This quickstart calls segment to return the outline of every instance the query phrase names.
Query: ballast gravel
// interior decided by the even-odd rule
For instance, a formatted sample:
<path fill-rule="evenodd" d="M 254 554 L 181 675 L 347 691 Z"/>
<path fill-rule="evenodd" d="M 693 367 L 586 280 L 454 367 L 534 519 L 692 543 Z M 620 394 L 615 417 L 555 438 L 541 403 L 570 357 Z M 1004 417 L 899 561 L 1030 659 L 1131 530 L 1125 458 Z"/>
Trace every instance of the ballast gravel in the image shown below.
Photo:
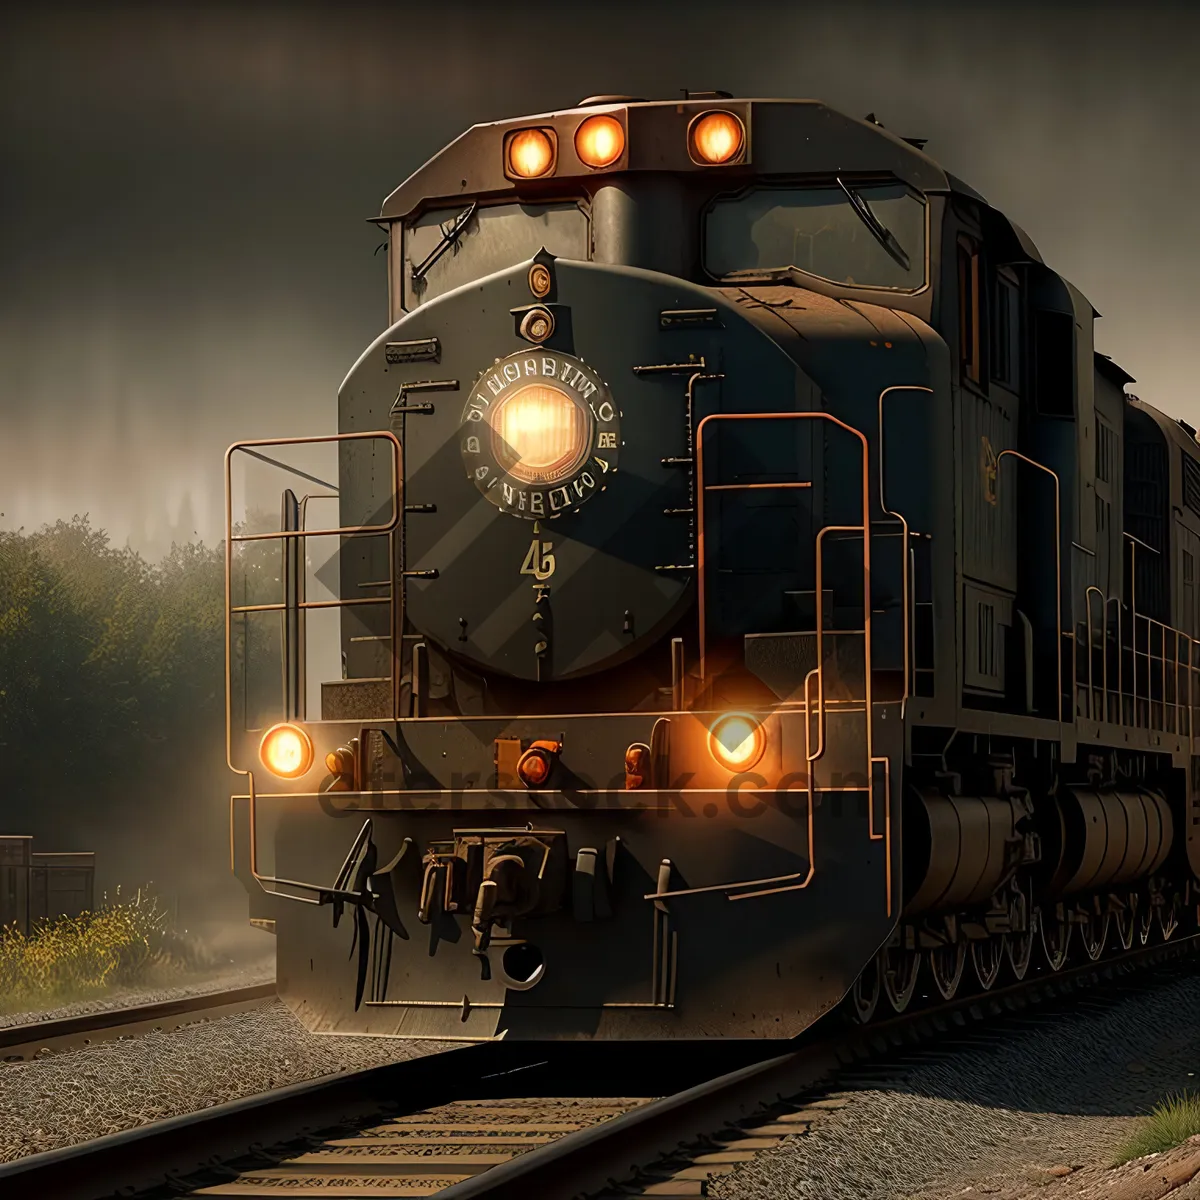
<path fill-rule="evenodd" d="M 849 1102 L 809 1128 L 710 1182 L 707 1195 L 722 1200 L 946 1200 L 951 1197 L 1004 1199 L 1047 1184 L 1064 1169 L 1107 1163 L 1144 1114 L 1169 1094 L 1200 1086 L 1200 979 L 1192 978 L 1106 1005 L 1080 997 L 1073 1013 L 1040 1016 L 1031 1009 L 1020 1030 L 905 1069 L 875 1072 L 887 1085 L 845 1092 Z"/>
<path fill-rule="evenodd" d="M 309 1034 L 282 1003 L 276 1002 L 262 1008 L 189 1026 L 179 1030 L 96 1044 L 83 1050 L 52 1055 L 29 1062 L 0 1064 L 0 1163 L 62 1147 L 332 1073 L 381 1065 L 454 1048 L 459 1044 Z"/>
<path fill-rule="evenodd" d="M 187 977 L 186 982 L 105 990 L 100 996 L 53 1007 L 0 1014 L 0 1028 L 75 1017 L 126 1007 L 166 1002 L 238 988 L 249 987 L 272 982 L 275 978 L 275 961 L 273 956 L 249 963 L 235 965 Z"/>

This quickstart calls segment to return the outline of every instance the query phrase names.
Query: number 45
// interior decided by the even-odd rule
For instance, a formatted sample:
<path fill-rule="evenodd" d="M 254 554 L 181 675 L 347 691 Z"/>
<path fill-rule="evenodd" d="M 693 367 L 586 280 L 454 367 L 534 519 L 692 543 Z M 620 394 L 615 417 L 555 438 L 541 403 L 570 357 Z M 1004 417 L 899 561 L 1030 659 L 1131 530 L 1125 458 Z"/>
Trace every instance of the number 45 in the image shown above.
<path fill-rule="evenodd" d="M 539 581 L 544 581 L 553 575 L 555 568 L 555 558 L 552 552 L 552 542 L 541 542 L 536 536 L 531 543 L 520 570 L 521 575 L 531 575 Z"/>

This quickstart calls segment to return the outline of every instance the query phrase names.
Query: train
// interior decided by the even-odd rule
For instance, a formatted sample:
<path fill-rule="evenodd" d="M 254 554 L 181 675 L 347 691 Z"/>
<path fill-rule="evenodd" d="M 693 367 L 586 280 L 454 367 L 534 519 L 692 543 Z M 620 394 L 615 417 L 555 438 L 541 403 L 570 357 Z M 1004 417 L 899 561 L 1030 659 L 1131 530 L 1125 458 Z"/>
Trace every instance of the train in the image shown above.
<path fill-rule="evenodd" d="M 373 219 L 387 233 L 388 322 L 340 385 L 336 435 L 237 442 L 226 455 L 226 495 L 235 466 L 322 442 L 337 459 L 336 524 L 309 514 L 313 472 L 281 491 L 277 527 L 250 533 L 230 515 L 226 535 L 227 751 L 243 781 L 230 797 L 232 862 L 257 922 L 275 928 L 279 993 L 310 1030 L 445 1041 L 792 1038 L 839 1006 L 860 1022 L 1114 954 L 1195 928 L 1200 816 L 1196 746 L 1200 455 L 1195 431 L 1129 392 L 1133 378 L 1093 346 L 1096 312 L 1015 223 L 907 138 L 819 103 L 693 91 L 674 101 L 598 95 L 565 109 L 474 126 L 398 185 Z M 278 632 L 275 708 L 261 720 L 239 708 L 246 628 L 257 619 Z M 306 632 L 318 608 L 336 608 L 342 677 L 307 681 Z M 307 549 L 318 536 L 336 542 L 336 598 L 311 599 Z M 235 580 L 248 554 L 270 555 L 280 593 L 251 604 Z"/>

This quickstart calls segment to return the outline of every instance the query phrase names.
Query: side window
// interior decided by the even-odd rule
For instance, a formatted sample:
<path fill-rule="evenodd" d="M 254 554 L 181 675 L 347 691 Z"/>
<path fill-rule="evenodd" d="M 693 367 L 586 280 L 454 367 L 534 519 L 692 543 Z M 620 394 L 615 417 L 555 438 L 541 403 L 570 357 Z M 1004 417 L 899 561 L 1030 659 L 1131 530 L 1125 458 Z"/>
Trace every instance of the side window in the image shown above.
<path fill-rule="evenodd" d="M 978 248 L 971 239 L 960 235 L 958 240 L 959 352 L 961 376 L 977 384 L 981 382 L 980 311 L 980 262 Z"/>
<path fill-rule="evenodd" d="M 991 374 L 996 381 L 1016 391 L 1020 386 L 1020 295 L 1016 274 L 1006 267 L 999 267 L 996 275 L 993 294 L 992 315 Z"/>

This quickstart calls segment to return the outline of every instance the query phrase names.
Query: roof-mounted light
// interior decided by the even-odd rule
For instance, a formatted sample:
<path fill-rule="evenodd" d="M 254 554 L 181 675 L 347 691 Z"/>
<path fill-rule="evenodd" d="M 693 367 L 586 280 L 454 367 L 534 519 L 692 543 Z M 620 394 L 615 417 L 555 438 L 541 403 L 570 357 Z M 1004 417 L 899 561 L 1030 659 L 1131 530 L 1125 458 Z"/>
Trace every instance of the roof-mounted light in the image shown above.
<path fill-rule="evenodd" d="M 688 150 L 693 161 L 700 165 L 722 165 L 740 162 L 744 156 L 746 139 L 745 128 L 739 117 L 725 110 L 715 110 L 700 114 L 690 124 L 688 130 Z"/>
<path fill-rule="evenodd" d="M 556 153 L 556 139 L 552 130 L 541 128 L 529 128 L 509 133 L 505 141 L 505 168 L 507 176 L 525 179 L 537 178 L 550 174 L 554 168 Z"/>
<path fill-rule="evenodd" d="M 575 137 L 575 147 L 581 161 L 589 167 L 598 169 L 610 166 L 620 158 L 625 148 L 625 132 L 621 122 L 611 115 L 598 114 L 587 118 L 578 127 Z"/>

